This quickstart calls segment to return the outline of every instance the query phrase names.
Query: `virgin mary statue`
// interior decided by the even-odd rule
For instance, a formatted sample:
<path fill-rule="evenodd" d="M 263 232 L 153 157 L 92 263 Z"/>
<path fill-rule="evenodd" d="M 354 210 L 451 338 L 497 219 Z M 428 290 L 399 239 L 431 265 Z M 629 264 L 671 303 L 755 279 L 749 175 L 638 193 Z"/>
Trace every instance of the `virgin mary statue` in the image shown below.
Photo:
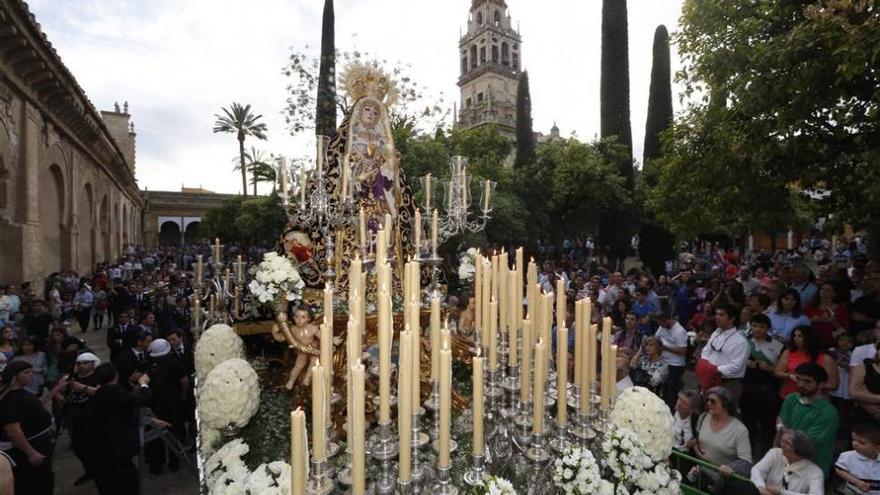
<path fill-rule="evenodd" d="M 411 250 L 412 221 L 414 211 L 412 193 L 400 166 L 400 156 L 394 145 L 389 115 L 389 109 L 397 98 L 395 83 L 374 63 L 353 63 L 347 67 L 341 78 L 341 86 L 352 103 L 336 133 L 331 139 L 328 152 L 327 171 L 331 196 L 337 201 L 352 198 L 358 210 L 363 210 L 366 220 L 366 246 L 369 253 L 375 248 L 375 233 L 390 220 L 392 230 L 390 259 L 394 265 L 395 285 L 399 283 L 400 267 L 398 262 Z M 360 251 L 360 234 L 356 211 L 354 221 L 336 231 L 334 268 L 337 289 L 344 290 L 348 287 L 348 264 Z M 322 269 L 326 267 L 320 249 L 314 249 L 315 257 L 312 261 Z M 310 235 L 313 244 L 321 244 L 320 235 Z"/>

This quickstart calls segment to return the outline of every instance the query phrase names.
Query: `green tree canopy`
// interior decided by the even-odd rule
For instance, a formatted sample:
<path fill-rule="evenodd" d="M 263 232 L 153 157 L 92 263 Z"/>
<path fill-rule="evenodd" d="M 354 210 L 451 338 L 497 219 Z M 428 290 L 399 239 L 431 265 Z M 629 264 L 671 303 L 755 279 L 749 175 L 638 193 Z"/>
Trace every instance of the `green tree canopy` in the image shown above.
<path fill-rule="evenodd" d="M 692 102 L 668 134 L 658 187 L 650 193 L 650 202 L 664 222 L 681 235 L 724 229 L 742 232 L 748 229 L 776 230 L 792 225 L 809 213 L 801 190 L 829 190 L 830 196 L 814 205 L 855 226 L 877 225 L 880 208 L 880 120 L 880 75 L 876 69 L 880 55 L 880 17 L 874 2 L 839 0 L 812 2 L 731 2 L 724 0 L 689 0 L 684 4 L 681 28 L 676 41 L 685 66 L 678 76 Z"/>
<path fill-rule="evenodd" d="M 266 243 L 273 246 L 279 240 L 288 221 L 277 195 L 273 194 L 265 197 L 256 197 L 251 199 L 237 198 L 229 200 L 222 205 L 211 209 L 204 215 L 199 227 L 199 236 L 209 238 L 219 238 L 230 241 L 254 244 Z"/>
<path fill-rule="evenodd" d="M 531 101 L 528 72 L 524 70 L 520 75 L 518 82 L 517 94 L 516 135 L 516 155 L 514 167 L 517 168 L 529 163 L 533 163 L 536 158 L 536 142 L 533 129 L 533 123 L 531 113 Z"/>

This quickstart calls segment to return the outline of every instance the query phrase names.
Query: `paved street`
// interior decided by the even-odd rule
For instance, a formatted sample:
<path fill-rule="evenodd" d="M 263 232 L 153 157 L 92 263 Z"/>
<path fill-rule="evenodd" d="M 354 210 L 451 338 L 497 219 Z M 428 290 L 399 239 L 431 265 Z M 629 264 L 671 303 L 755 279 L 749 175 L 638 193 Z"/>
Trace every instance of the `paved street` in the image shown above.
<path fill-rule="evenodd" d="M 65 431 L 61 436 L 56 447 L 54 466 L 56 481 L 56 495 L 94 495 L 98 493 L 95 485 L 92 481 L 77 487 L 73 486 L 74 481 L 83 473 L 81 465 L 74 455 L 70 448 L 69 437 Z M 145 472 L 144 481 L 144 495 L 163 493 L 161 495 L 189 495 L 198 493 L 198 476 L 183 467 L 176 473 L 167 472 L 160 476 L 156 476 Z M 91 331 L 83 335 L 78 330 L 74 330 L 74 335 L 85 339 L 89 347 L 103 360 L 107 360 L 109 355 L 105 340 L 105 331 Z"/>

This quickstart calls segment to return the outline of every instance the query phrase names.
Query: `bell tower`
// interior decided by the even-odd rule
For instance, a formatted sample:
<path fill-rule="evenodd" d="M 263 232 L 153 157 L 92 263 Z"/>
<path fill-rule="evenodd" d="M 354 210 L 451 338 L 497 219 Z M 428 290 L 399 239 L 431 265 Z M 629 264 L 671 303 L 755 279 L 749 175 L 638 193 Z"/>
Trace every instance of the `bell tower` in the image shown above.
<path fill-rule="evenodd" d="M 460 38 L 459 44 L 460 64 L 460 76 L 458 82 L 461 94 L 456 128 L 471 129 L 495 123 L 501 134 L 513 140 L 515 136 L 516 120 L 516 99 L 521 60 L 521 39 L 518 29 L 513 28 L 510 14 L 505 0 L 472 0 L 466 31 Z"/>

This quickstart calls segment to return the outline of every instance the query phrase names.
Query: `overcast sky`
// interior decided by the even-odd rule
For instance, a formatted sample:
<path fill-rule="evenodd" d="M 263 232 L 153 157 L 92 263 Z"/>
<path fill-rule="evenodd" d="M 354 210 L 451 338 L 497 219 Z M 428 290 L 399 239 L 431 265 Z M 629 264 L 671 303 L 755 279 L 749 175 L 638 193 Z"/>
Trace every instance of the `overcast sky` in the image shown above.
<path fill-rule="evenodd" d="M 232 193 L 240 191 L 240 175 L 231 168 L 238 151 L 234 135 L 212 134 L 213 115 L 233 101 L 251 103 L 269 126 L 269 141 L 251 143 L 268 152 L 301 157 L 310 149 L 309 131 L 297 138 L 289 135 L 283 117 L 287 81 L 281 71 L 292 49 L 318 51 L 323 0 L 28 0 L 32 11 L 62 58 L 98 109 L 112 109 L 114 102 L 128 101 L 137 136 L 137 176 L 140 186 L 152 190 L 179 190 L 182 185 Z M 573 133 L 587 141 L 599 133 L 599 83 L 601 32 L 601 0 L 507 0 L 514 23 L 520 24 L 524 69 L 529 70 L 535 130 L 547 133 L 555 120 L 565 137 Z M 464 29 L 471 0 L 335 0 L 337 48 L 366 50 L 385 59 L 411 65 L 411 76 L 435 94 L 443 93 L 448 105 L 458 101 L 458 42 L 460 29 Z M 629 0 L 629 42 L 634 157 L 641 159 L 650 74 L 653 32 L 660 23 L 675 31 L 683 0 Z M 678 58 L 673 49 L 673 72 L 678 68 Z"/>

